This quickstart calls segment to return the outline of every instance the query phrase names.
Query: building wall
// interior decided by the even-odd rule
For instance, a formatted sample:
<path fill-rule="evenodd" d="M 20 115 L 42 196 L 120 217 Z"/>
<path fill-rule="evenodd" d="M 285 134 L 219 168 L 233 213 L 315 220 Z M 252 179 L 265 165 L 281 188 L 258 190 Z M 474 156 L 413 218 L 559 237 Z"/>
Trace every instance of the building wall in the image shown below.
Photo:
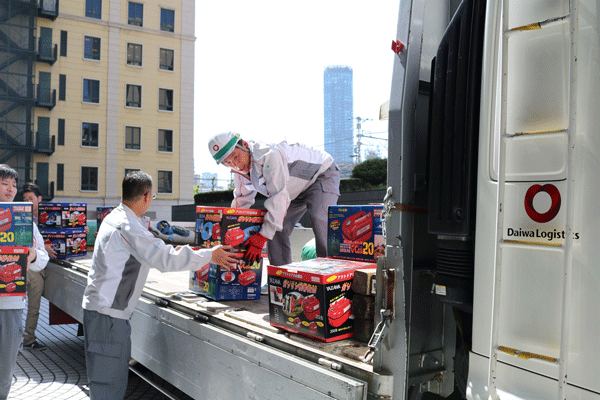
<path fill-rule="evenodd" d="M 41 27 L 53 28 L 52 42 L 60 45 L 61 31 L 67 31 L 67 56 L 58 58 L 53 66 L 37 62 L 37 77 L 40 71 L 51 72 L 52 89 L 59 89 L 59 74 L 66 74 L 66 100 L 57 102 L 53 110 L 36 108 L 35 125 L 39 116 L 50 117 L 50 135 L 58 136 L 58 118 L 65 119 L 65 144 L 56 146 L 56 150 L 51 156 L 36 154 L 33 163 L 49 163 L 49 180 L 55 182 L 54 201 L 87 201 L 89 211 L 95 211 L 95 206 L 119 204 L 121 194 L 121 181 L 126 169 L 140 169 L 150 174 L 154 181 L 154 191 L 158 192 L 158 171 L 172 171 L 171 193 L 158 193 L 148 214 L 161 219 L 170 219 L 171 205 L 193 203 L 193 133 L 194 19 L 195 5 L 193 0 L 177 0 L 166 2 L 155 0 L 135 1 L 143 6 L 143 27 L 128 25 L 128 1 L 102 1 L 102 19 L 85 17 L 85 0 L 61 0 L 58 18 L 54 21 L 38 18 L 38 36 Z M 98 166 L 98 191 L 81 191 L 81 166 Z M 84 78 L 100 80 L 100 104 L 89 104 L 82 101 Z M 98 123 L 99 128 L 98 147 L 82 147 L 82 122 Z M 100 61 L 84 59 L 84 39 L 85 35 L 100 38 Z M 139 127 L 141 131 L 140 150 L 125 149 L 125 126 Z M 126 107 L 126 84 L 141 85 L 141 108 Z M 127 64 L 127 43 L 142 45 L 142 66 L 133 66 Z M 160 7 L 174 11 L 175 21 L 173 33 L 160 30 Z M 173 130 L 172 152 L 163 152 L 158 149 L 158 129 Z M 159 70 L 159 57 L 160 47 L 174 51 L 173 71 Z M 173 111 L 160 111 L 159 106 L 159 88 L 173 90 Z M 64 191 L 56 190 L 57 164 L 64 164 Z M 37 171 L 34 164 L 34 180 Z"/>

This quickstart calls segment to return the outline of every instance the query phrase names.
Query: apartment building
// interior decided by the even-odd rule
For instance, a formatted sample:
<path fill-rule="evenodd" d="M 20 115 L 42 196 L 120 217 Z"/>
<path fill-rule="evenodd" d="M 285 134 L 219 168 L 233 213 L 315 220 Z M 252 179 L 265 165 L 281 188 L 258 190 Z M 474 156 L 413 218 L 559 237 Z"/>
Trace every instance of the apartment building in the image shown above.
<path fill-rule="evenodd" d="M 154 219 L 170 219 L 171 205 L 193 203 L 193 92 L 194 70 L 194 0 L 118 0 L 49 0 L 29 1 L 9 0 L 7 8 L 0 10 L 5 16 L 0 33 L 0 88 L 14 82 L 15 89 L 6 90 L 6 102 L 0 95 L 0 142 L 13 145 L 14 150 L 0 154 L 0 159 L 17 169 L 24 180 L 33 180 L 42 188 L 45 198 L 58 202 L 87 202 L 90 219 L 97 206 L 118 205 L 121 195 L 121 179 L 130 170 L 143 170 L 153 176 L 156 197 L 148 214 Z M 29 74 L 14 76 L 17 65 Z M 21 38 L 14 37 L 14 26 L 21 28 Z M 30 9 L 33 5 L 37 9 L 34 18 Z M 31 80 L 35 89 L 27 88 Z"/>

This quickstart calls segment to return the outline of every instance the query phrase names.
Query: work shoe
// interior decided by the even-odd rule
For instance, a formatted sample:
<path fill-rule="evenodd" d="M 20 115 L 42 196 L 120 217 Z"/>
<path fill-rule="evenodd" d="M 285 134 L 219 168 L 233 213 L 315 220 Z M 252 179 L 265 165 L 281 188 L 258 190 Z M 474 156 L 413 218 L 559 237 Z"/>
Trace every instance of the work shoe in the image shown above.
<path fill-rule="evenodd" d="M 42 350 L 46 349 L 46 345 L 40 343 L 36 341 L 34 341 L 34 342 L 28 345 L 23 345 L 24 348 L 36 350 Z"/>

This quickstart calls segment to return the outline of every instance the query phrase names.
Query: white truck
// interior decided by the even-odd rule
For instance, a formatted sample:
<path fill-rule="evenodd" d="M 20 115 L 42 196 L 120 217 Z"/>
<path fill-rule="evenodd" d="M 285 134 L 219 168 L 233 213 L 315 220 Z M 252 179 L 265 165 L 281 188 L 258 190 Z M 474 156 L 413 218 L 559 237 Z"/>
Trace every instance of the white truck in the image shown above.
<path fill-rule="evenodd" d="M 600 127 L 600 2 L 588 0 L 401 0 L 397 36 L 392 44 L 395 54 L 389 112 L 388 190 L 384 202 L 386 256 L 378 258 L 377 289 L 378 326 L 368 345 L 346 340 L 325 345 L 274 329 L 268 324 L 267 297 L 251 302 L 203 302 L 192 296 L 176 294 L 178 284 L 152 276 L 132 320 L 133 358 L 195 399 L 383 399 L 406 400 L 450 398 L 485 399 L 600 400 L 600 318 L 595 294 L 600 286 L 600 257 L 598 213 L 600 135 L 591 131 Z M 49 300 L 80 321 L 86 260 L 49 263 L 45 294 Z"/>

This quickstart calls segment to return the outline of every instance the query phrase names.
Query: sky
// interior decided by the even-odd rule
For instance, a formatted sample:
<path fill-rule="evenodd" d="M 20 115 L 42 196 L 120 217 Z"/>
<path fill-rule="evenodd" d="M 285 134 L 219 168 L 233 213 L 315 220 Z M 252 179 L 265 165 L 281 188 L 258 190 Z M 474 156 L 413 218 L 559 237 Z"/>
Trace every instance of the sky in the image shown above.
<path fill-rule="evenodd" d="M 344 65 L 352 67 L 354 91 L 354 116 L 374 120 L 362 123 L 363 134 L 386 139 L 387 121 L 378 121 L 380 106 L 389 99 L 394 55 L 390 46 L 396 35 L 399 0 L 308 0 L 301 2 L 274 0 L 197 1 L 195 22 L 194 153 L 195 173 L 219 172 L 219 179 L 229 180 L 229 169 L 217 165 L 209 155 L 207 142 L 209 137 L 216 133 L 227 131 L 239 132 L 242 138 L 267 142 L 303 142 L 323 150 L 323 72 L 327 66 Z M 363 150 L 371 145 L 386 149 L 386 141 L 362 138 Z"/>

